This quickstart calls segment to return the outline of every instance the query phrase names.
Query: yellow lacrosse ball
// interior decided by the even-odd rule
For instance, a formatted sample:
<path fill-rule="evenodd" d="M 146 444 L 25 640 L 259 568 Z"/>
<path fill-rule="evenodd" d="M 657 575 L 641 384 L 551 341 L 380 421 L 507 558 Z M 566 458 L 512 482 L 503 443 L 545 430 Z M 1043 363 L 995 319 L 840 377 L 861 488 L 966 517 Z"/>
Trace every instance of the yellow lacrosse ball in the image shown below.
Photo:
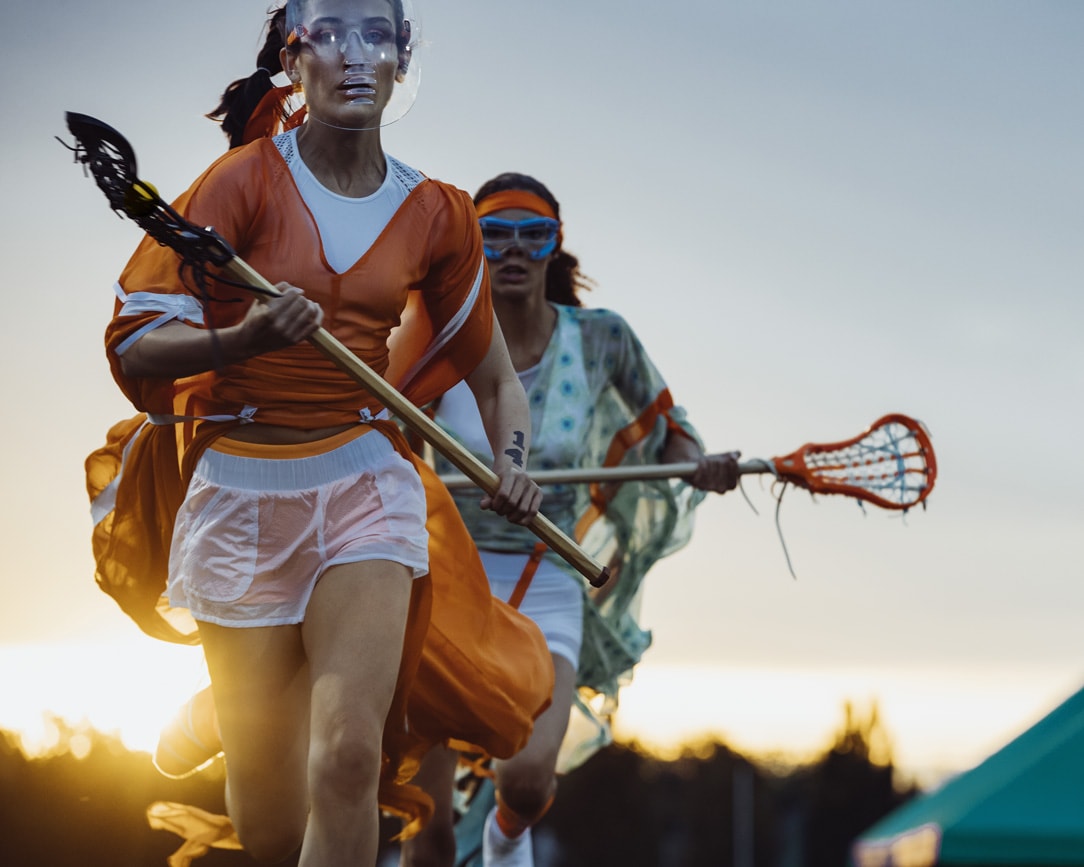
<path fill-rule="evenodd" d="M 157 189 L 150 183 L 143 181 L 138 181 L 126 191 L 124 203 L 126 213 L 134 217 L 142 216 L 150 213 L 156 206 L 155 199 L 158 195 Z"/>

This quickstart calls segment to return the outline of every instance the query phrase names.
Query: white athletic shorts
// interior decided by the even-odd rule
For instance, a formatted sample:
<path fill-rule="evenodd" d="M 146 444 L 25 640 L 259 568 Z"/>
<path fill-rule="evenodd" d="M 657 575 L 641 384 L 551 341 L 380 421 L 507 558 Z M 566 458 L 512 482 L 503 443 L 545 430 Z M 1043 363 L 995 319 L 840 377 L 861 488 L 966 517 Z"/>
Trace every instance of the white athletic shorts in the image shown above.
<path fill-rule="evenodd" d="M 555 564 L 543 558 L 518 609 L 538 625 L 544 636 L 551 653 L 567 659 L 575 670 L 578 666 L 580 649 L 582 641 L 584 596 L 581 581 L 571 576 Z M 512 594 L 530 556 L 525 554 L 505 553 L 483 550 L 480 554 L 494 595 L 506 603 Z"/>
<path fill-rule="evenodd" d="M 386 437 L 370 428 L 361 428 L 320 441 L 298 445 L 266 445 L 219 439 L 201 456 L 176 521 L 169 564 L 168 595 L 171 606 L 188 608 L 196 620 L 234 627 L 252 627 L 301 623 L 315 584 L 331 565 L 377 559 L 394 561 L 410 568 L 415 578 L 428 573 L 425 490 L 413 465 L 399 454 Z"/>

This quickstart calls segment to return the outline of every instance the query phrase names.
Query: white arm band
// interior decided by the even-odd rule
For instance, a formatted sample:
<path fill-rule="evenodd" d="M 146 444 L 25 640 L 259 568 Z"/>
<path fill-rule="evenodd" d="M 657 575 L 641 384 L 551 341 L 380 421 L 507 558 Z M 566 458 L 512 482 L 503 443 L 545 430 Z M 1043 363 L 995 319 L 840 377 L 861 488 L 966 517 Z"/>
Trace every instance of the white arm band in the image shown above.
<path fill-rule="evenodd" d="M 116 347 L 116 355 L 121 356 L 145 334 L 173 320 L 203 325 L 204 319 L 203 310 L 198 301 L 192 296 L 172 294 L 162 294 L 150 292 L 138 292 L 126 294 L 118 282 L 113 288 L 122 305 L 119 316 L 141 315 L 151 312 L 159 312 L 159 316 L 139 329 Z"/>

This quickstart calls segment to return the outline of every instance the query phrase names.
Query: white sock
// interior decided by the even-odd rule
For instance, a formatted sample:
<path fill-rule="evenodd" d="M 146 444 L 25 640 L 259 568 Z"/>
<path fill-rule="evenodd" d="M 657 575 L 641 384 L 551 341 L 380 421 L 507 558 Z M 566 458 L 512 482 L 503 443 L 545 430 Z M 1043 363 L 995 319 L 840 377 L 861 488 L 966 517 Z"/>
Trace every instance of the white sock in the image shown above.
<path fill-rule="evenodd" d="M 487 817 L 483 834 L 483 864 L 487 867 L 534 867 L 530 828 L 526 829 L 522 834 L 514 838 L 507 838 L 496 821 L 496 807 L 494 807 Z"/>

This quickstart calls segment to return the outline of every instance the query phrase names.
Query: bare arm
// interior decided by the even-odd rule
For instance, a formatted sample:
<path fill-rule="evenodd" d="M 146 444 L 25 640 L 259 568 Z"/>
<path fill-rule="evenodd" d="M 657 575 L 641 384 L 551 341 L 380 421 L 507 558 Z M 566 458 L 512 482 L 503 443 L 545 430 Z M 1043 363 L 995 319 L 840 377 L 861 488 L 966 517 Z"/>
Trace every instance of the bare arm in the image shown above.
<path fill-rule="evenodd" d="M 495 495 L 483 497 L 481 507 L 491 509 L 514 523 L 527 524 L 537 513 L 541 503 L 541 490 L 527 475 L 526 466 L 530 443 L 530 417 L 526 395 L 510 361 L 503 335 L 494 316 L 491 341 L 485 357 L 466 380 L 474 395 L 494 457 L 493 469 L 500 479 L 500 487 Z"/>
<path fill-rule="evenodd" d="M 179 322 L 171 322 L 144 335 L 122 356 L 121 363 L 124 375 L 136 377 L 179 378 L 198 374 L 211 369 L 215 363 L 232 364 L 265 352 L 295 344 L 313 334 L 322 323 L 322 311 L 318 304 L 305 298 L 301 289 L 282 283 L 277 287 L 285 293 L 279 298 L 262 299 L 251 305 L 244 319 L 236 325 L 216 330 L 213 338 L 209 331 L 191 327 Z M 212 339 L 218 340 L 217 360 L 213 346 Z"/>

